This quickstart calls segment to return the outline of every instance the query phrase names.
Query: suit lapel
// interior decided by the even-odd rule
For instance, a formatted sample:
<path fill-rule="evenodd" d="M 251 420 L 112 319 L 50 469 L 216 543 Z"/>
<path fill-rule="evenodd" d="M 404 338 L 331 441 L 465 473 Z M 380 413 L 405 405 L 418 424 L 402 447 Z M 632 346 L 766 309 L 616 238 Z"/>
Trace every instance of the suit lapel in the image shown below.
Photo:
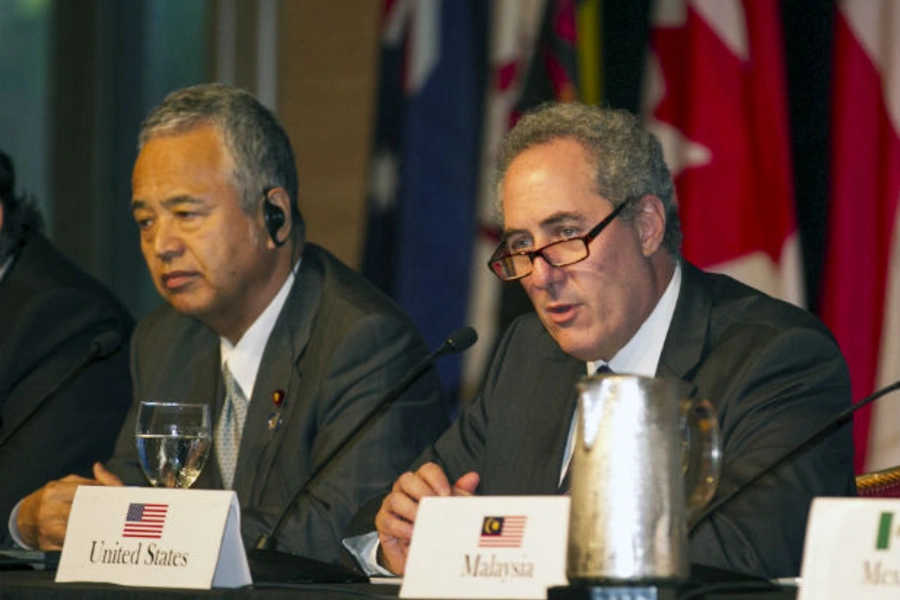
<path fill-rule="evenodd" d="M 529 411 L 528 420 L 530 433 L 524 439 L 535 440 L 535 448 L 544 449 L 530 459 L 534 461 L 532 470 L 525 469 L 519 472 L 531 473 L 532 481 L 526 489 L 532 489 L 543 494 L 553 494 L 558 492 L 561 467 L 571 425 L 577 405 L 578 394 L 575 384 L 585 373 L 585 363 L 566 357 L 553 361 L 553 367 L 543 374 L 541 381 L 546 382 L 538 397 L 545 398 L 550 402 L 555 397 L 564 403 L 562 410 L 550 410 L 542 403 L 528 403 Z"/>
<path fill-rule="evenodd" d="M 674 377 L 689 381 L 694 370 L 703 357 L 710 324 L 712 305 L 710 297 L 701 280 L 701 272 L 688 262 L 682 260 L 682 281 L 678 299 L 660 359 L 657 375 L 663 377 Z"/>
<path fill-rule="evenodd" d="M 41 237 L 37 236 L 30 240 L 12 262 L 0 283 L 0 335 L 9 336 L 15 335 L 17 325 L 29 310 L 28 300 L 34 297 L 35 291 L 46 285 L 32 274 L 41 271 L 43 264 L 42 258 L 45 253 Z M 8 336 L 3 341 L 8 343 L 0 343 L 0 412 L 10 390 L 16 387 L 27 374 L 28 369 L 32 367 L 53 348 L 53 344 L 66 337 L 61 331 L 59 335 L 49 335 L 44 339 L 29 339 L 27 344 L 11 343 Z M 54 382 L 41 380 L 26 389 L 24 395 L 27 399 L 27 406 L 50 390 Z M 10 415 L 6 414 L 6 425 L 10 426 Z M 11 403 L 10 408 L 14 410 L 21 408 Z"/>
<path fill-rule="evenodd" d="M 300 269 L 267 343 L 261 361 L 244 428 L 234 482 L 234 487 L 242 506 L 259 503 L 266 486 L 266 482 L 287 431 L 292 412 L 299 401 L 302 378 L 296 364 L 308 344 L 322 288 L 321 266 L 309 252 L 304 252 Z M 284 398 L 280 406 L 275 405 L 274 398 L 276 391 L 284 392 Z"/>
<path fill-rule="evenodd" d="M 526 350 L 528 357 L 512 358 L 513 362 L 521 361 L 519 367 L 534 375 L 522 379 L 521 396 L 535 399 L 528 402 L 517 401 L 506 416 L 510 421 L 502 426 L 506 438 L 502 444 L 522 449 L 510 461 L 508 457 L 496 463 L 488 459 L 497 471 L 497 480 L 502 481 L 500 493 L 527 493 L 550 494 L 557 493 L 564 451 L 577 401 L 576 381 L 585 373 L 585 364 L 563 352 L 542 325 L 534 323 L 539 328 L 537 339 L 530 340 Z"/>
<path fill-rule="evenodd" d="M 167 399 L 171 401 L 206 403 L 210 406 L 211 428 L 214 432 L 222 408 L 224 397 L 224 389 L 222 382 L 218 337 L 209 330 L 209 338 L 186 358 L 184 363 L 187 367 L 183 372 L 191 375 L 185 378 L 190 382 L 183 397 Z M 193 487 L 205 489 L 217 489 L 222 487 L 221 477 L 214 448 L 210 452 L 206 465 Z"/>

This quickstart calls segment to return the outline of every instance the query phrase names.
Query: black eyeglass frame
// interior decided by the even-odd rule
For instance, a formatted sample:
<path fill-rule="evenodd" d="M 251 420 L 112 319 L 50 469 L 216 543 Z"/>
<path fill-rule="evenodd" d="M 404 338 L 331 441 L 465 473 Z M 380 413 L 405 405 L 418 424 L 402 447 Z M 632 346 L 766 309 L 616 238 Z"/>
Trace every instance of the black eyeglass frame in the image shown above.
<path fill-rule="evenodd" d="M 492 255 L 487 264 L 492 273 L 502 281 L 515 281 L 532 273 L 535 257 L 540 256 L 550 265 L 554 267 L 563 267 L 578 263 L 590 257 L 590 243 L 622 212 L 626 205 L 630 203 L 633 198 L 627 198 L 586 234 L 549 243 L 537 249 L 511 252 L 504 248 L 504 241 L 499 245 Z M 577 240 L 583 242 L 585 250 L 584 256 L 576 260 L 559 264 L 554 263 L 545 253 L 546 249 L 563 243 L 570 243 Z M 531 267 L 526 273 L 507 278 L 500 275 L 493 265 L 516 256 L 526 256 L 530 259 Z"/>

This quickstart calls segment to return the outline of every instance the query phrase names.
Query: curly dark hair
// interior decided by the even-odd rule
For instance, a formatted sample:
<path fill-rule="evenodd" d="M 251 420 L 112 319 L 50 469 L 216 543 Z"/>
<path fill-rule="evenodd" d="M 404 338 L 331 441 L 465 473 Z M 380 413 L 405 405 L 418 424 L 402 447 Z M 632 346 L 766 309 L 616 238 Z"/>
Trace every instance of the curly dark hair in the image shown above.
<path fill-rule="evenodd" d="M 32 233 L 43 231 L 43 219 L 35 200 L 31 195 L 23 194 L 17 198 L 15 194 L 15 174 L 12 159 L 0 149 L 0 202 L 3 212 L 2 228 L 0 228 L 0 266 L 6 263 L 9 258 L 17 254 Z"/>

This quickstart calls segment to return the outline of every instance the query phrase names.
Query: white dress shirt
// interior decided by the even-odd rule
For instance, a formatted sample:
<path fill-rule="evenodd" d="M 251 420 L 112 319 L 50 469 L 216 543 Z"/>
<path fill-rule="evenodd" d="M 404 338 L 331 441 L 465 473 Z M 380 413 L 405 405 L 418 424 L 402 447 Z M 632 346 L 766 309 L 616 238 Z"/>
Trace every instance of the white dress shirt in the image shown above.
<path fill-rule="evenodd" d="M 220 337 L 220 351 L 221 367 L 227 365 L 232 375 L 240 387 L 249 403 L 252 396 L 262 356 L 269 338 L 294 282 L 296 268 L 287 277 L 282 287 L 237 343 L 233 345 L 225 337 Z"/>

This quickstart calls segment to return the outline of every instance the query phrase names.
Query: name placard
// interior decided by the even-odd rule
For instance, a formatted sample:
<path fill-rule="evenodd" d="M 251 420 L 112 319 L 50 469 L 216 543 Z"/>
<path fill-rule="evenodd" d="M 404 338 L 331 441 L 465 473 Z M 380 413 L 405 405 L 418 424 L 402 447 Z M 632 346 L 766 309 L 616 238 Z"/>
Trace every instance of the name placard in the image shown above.
<path fill-rule="evenodd" d="M 493 496 L 489 497 L 427 497 L 420 502 L 400 594 L 401 598 L 525 598 L 544 599 L 550 586 L 567 584 L 565 569 L 570 499 L 566 496 L 513 497 Z"/>
<path fill-rule="evenodd" d="M 848 598 L 865 598 L 869 600 L 894 599 L 900 597 L 900 500 L 865 498 L 818 498 L 813 501 L 805 540 L 800 589 L 797 600 L 844 600 Z"/>
<path fill-rule="evenodd" d="M 80 486 L 75 495 L 56 578 L 57 582 L 89 581 L 134 586 L 201 589 L 240 587 L 252 583 L 240 532 L 239 505 L 234 491 L 165 489 L 159 488 Z"/>

